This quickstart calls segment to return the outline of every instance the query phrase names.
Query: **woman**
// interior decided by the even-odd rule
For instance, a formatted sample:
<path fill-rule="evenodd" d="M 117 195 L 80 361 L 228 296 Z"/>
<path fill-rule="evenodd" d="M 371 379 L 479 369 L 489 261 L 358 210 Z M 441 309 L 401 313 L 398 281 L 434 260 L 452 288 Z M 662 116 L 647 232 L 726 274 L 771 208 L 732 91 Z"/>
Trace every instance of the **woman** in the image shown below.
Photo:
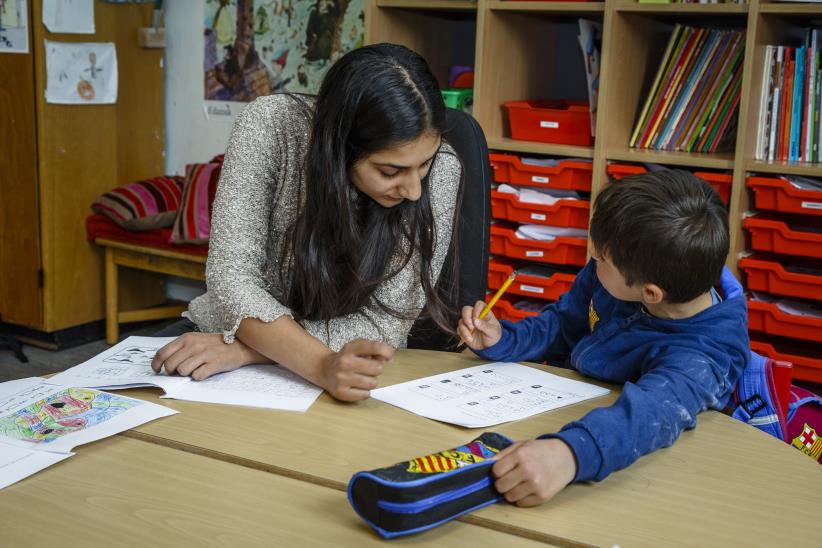
<path fill-rule="evenodd" d="M 199 328 L 200 333 L 187 333 L 157 352 L 152 368 L 200 379 L 250 363 L 277 362 L 345 401 L 365 400 L 376 384 L 384 362 L 392 359 L 394 348 L 403 347 L 413 322 L 424 309 L 443 330 L 450 331 L 451 311 L 435 287 L 451 243 L 461 187 L 461 164 L 452 148 L 441 140 L 445 129 L 445 108 L 436 81 L 422 57 L 399 45 L 381 44 L 357 49 L 343 56 L 327 72 L 315 102 L 304 96 L 276 95 L 259 98 L 247 106 L 237 120 L 231 136 L 213 209 L 212 230 L 206 274 L 208 292 L 190 303 L 187 329 Z M 456 272 L 447 272 L 444 286 L 456 292 Z"/>

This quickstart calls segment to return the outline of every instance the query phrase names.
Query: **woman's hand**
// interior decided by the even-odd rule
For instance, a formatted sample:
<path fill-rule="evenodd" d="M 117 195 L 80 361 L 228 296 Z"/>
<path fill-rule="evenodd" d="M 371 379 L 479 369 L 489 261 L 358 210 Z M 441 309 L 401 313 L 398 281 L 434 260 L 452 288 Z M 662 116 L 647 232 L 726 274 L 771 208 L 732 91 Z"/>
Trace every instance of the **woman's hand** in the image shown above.
<path fill-rule="evenodd" d="M 486 303 L 480 300 L 476 302 L 474 306 L 467 306 L 463 307 L 461 317 L 457 329 L 458 334 L 470 349 L 475 350 L 481 350 L 492 346 L 500 340 L 501 336 L 501 326 L 499 322 L 495 317 L 491 310 L 483 320 L 478 318 L 484 308 Z"/>
<path fill-rule="evenodd" d="M 377 387 L 377 380 L 382 371 L 383 363 L 392 359 L 395 350 L 390 346 L 383 343 L 361 339 L 356 339 L 343 346 L 338 352 L 330 353 L 323 361 L 320 368 L 320 385 L 335 398 L 344 401 L 357 401 L 367 399 L 370 395 L 370 391 Z"/>
<path fill-rule="evenodd" d="M 266 363 L 270 361 L 255 352 L 237 339 L 231 344 L 224 343 L 221 334 L 192 332 L 184 334 L 160 349 L 152 360 L 151 367 L 158 374 L 163 367 L 169 375 L 189 376 L 195 380 L 202 380 L 218 373 L 230 371 L 251 363 Z"/>

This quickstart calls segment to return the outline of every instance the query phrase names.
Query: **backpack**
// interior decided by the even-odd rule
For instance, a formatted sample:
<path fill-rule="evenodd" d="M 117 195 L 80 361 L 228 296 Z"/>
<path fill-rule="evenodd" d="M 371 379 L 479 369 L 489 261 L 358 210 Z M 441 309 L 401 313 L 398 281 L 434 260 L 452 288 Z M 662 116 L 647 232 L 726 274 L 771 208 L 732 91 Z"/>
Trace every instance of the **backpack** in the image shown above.
<path fill-rule="evenodd" d="M 822 464 L 822 397 L 816 395 L 803 388 L 790 384 L 792 368 L 790 363 L 776 361 L 751 352 L 751 358 L 744 370 L 735 390 L 733 398 L 734 408 L 732 416 L 757 428 L 789 444 Z"/>

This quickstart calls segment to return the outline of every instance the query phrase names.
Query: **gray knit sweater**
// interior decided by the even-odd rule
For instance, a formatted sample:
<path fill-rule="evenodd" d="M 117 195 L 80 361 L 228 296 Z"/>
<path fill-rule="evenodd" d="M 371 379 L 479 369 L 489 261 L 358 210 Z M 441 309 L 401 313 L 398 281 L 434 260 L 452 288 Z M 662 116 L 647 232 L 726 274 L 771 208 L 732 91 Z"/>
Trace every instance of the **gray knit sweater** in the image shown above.
<path fill-rule="evenodd" d="M 288 230 L 295 222 L 301 205 L 298 199 L 303 183 L 303 164 L 311 128 L 295 99 L 287 95 L 272 95 L 259 98 L 247 106 L 238 117 L 232 131 L 213 208 L 210 243 L 206 272 L 207 293 L 192 301 L 186 314 L 203 332 L 222 333 L 226 343 L 233 342 L 235 333 L 244 318 L 256 318 L 268 323 L 292 312 L 281 301 L 286 289 L 278 276 L 281 248 Z M 367 306 L 357 312 L 325 321 L 305 321 L 301 324 L 312 335 L 336 351 L 349 341 L 360 338 L 382 341 L 399 348 L 404 347 L 413 320 L 398 319 L 374 306 Z M 435 224 L 435 245 L 431 279 L 437 280 L 449 246 L 461 167 L 451 147 L 444 143 L 428 177 L 430 197 Z M 377 288 L 375 298 L 415 317 L 426 303 L 419 279 L 419 257 L 416 253 L 401 271 Z M 393 260 L 396 265 L 402 254 L 399 249 Z"/>

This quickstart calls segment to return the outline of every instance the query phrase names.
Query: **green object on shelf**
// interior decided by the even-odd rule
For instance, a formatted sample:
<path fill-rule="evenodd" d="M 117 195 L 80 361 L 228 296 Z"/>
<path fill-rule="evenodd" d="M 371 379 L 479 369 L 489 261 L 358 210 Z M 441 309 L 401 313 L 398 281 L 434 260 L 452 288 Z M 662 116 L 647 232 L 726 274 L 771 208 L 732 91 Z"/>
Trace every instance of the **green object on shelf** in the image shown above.
<path fill-rule="evenodd" d="M 473 89 L 465 88 L 456 89 L 454 88 L 443 88 L 441 91 L 445 105 L 450 108 L 470 111 L 473 101 Z"/>

